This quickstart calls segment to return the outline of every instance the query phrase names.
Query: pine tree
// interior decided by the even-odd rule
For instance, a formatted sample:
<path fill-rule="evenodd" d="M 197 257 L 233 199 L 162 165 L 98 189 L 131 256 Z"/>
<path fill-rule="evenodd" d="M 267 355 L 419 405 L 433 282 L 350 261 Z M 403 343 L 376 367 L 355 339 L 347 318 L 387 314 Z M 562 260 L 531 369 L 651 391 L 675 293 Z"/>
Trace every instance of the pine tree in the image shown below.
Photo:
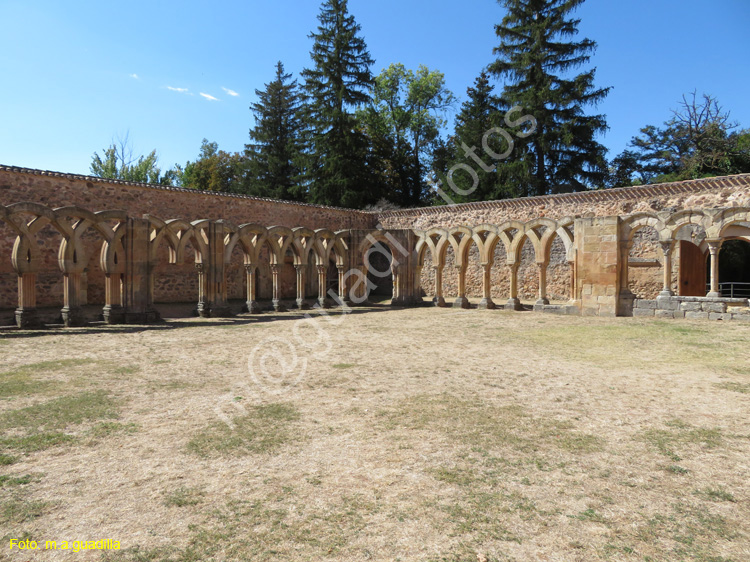
<path fill-rule="evenodd" d="M 247 192 L 254 195 L 287 200 L 304 200 L 306 195 L 301 184 L 302 133 L 303 127 L 300 112 L 300 95 L 296 80 L 291 80 L 291 74 L 285 73 L 283 64 L 279 61 L 276 66 L 275 80 L 265 85 L 265 90 L 255 90 L 259 101 L 249 106 L 256 120 L 255 127 L 250 132 L 251 143 L 244 147 L 249 169 L 247 184 Z"/>
<path fill-rule="evenodd" d="M 360 34 L 361 28 L 348 12 L 347 0 L 327 0 L 322 4 L 317 32 L 310 35 L 314 42 L 311 54 L 313 68 L 303 70 L 307 105 L 307 178 L 311 202 L 357 208 L 377 200 L 377 194 L 368 188 L 368 176 L 366 166 L 369 152 L 367 138 L 354 114 L 357 108 L 369 103 L 373 79 L 370 67 L 374 63 Z"/>
<path fill-rule="evenodd" d="M 484 201 L 517 196 L 510 187 L 503 184 L 501 175 L 497 171 L 496 163 L 483 151 L 483 143 L 487 132 L 497 127 L 505 127 L 499 107 L 501 100 L 495 95 L 487 71 L 482 71 L 472 87 L 467 88 L 467 100 L 463 103 L 455 121 L 455 132 L 446 145 L 439 148 L 440 155 L 436 155 L 436 162 L 443 162 L 437 170 L 445 190 L 454 202 Z M 488 144 L 497 155 L 507 151 L 507 144 L 499 136 L 489 135 L 486 138 Z M 467 167 L 473 169 L 476 175 L 471 175 L 465 171 Z M 454 170 L 449 179 L 448 174 L 450 170 Z"/>
<path fill-rule="evenodd" d="M 594 87 L 595 68 L 574 76 L 570 72 L 589 62 L 597 44 L 589 39 L 571 40 L 578 32 L 579 20 L 568 17 L 585 0 L 501 0 L 508 12 L 500 24 L 495 26 L 501 44 L 492 51 L 499 57 L 489 67 L 491 74 L 507 79 L 501 97 L 503 110 L 519 105 L 538 122 L 536 131 L 519 143 L 510 159 L 512 180 L 526 189 L 528 196 L 573 191 L 602 186 L 606 177 L 606 150 L 595 138 L 607 130 L 605 115 L 585 115 L 584 107 L 601 103 L 610 89 Z"/>

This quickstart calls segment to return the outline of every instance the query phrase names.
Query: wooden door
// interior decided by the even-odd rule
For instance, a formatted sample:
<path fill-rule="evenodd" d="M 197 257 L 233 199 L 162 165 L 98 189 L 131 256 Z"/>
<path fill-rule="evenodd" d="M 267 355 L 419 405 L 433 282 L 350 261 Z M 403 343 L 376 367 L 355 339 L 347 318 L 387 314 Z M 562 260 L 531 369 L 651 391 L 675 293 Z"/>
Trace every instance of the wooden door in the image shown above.
<path fill-rule="evenodd" d="M 687 241 L 680 241 L 679 287 L 679 296 L 706 296 L 706 281 L 707 277 L 706 258 L 700 248 L 691 242 Z"/>

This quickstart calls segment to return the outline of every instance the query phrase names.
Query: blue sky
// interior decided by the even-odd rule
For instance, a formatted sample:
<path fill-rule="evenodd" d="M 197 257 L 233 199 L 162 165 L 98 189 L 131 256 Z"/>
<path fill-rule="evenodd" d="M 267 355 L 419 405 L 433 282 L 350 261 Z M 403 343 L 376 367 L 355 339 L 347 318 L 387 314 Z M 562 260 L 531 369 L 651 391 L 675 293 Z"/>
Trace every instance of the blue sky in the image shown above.
<path fill-rule="evenodd" d="M 320 4 L 317 0 L 172 1 L 132 0 L 126 3 L 80 0 L 0 0 L 0 163 L 84 174 L 88 173 L 92 154 L 128 133 L 137 154 L 157 149 L 163 169 L 196 157 L 204 136 L 229 152 L 242 149 L 254 120 L 248 108 L 254 99 L 254 90 L 272 79 L 275 61 L 280 60 L 296 75 L 309 64 L 310 32 L 315 28 Z M 613 158 L 642 126 L 664 122 L 683 94 L 695 90 L 713 94 L 741 125 L 750 128 L 750 33 L 750 0 L 588 0 L 578 11 L 581 34 L 598 42 L 599 48 L 591 64 L 597 67 L 597 84 L 614 88 L 599 110 L 607 115 L 610 131 L 602 140 Z M 445 73 L 448 87 L 463 101 L 467 87 L 493 58 L 494 25 L 502 20 L 503 8 L 494 0 L 350 0 L 350 9 L 362 27 L 377 72 L 394 61 L 415 69 L 421 63 Z"/>

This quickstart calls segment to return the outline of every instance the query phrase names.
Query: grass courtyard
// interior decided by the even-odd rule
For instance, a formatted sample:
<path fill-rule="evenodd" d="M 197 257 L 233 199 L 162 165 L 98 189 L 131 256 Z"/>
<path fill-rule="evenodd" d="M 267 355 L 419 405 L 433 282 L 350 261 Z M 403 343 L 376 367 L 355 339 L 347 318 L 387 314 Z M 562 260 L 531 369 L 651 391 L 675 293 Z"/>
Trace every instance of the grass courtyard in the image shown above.
<path fill-rule="evenodd" d="M 750 558 L 750 325 L 703 322 L 561 317 L 531 313 L 423 308 L 406 310 L 372 309 L 305 320 L 297 313 L 219 320 L 182 319 L 151 327 L 115 327 L 0 334 L 0 560 L 206 561 L 283 560 L 478 562 L 511 561 L 667 561 L 744 562 Z M 45 541 L 97 541 L 118 540 L 121 550 L 44 550 Z M 9 550 L 9 539 L 37 540 L 39 550 Z"/>

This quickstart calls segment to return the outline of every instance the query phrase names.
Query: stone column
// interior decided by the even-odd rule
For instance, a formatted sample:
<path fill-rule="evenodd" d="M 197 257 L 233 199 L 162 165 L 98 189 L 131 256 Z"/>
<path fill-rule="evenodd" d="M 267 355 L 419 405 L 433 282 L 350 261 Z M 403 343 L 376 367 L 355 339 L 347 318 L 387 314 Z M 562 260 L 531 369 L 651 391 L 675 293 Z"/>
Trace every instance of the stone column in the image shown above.
<path fill-rule="evenodd" d="M 123 323 L 125 319 L 125 313 L 122 307 L 122 274 L 118 273 L 105 274 L 105 304 L 103 310 L 103 317 L 105 322 L 109 324 L 116 324 Z"/>
<path fill-rule="evenodd" d="M 401 272 L 402 266 L 391 267 L 392 285 L 392 293 L 391 306 L 401 306 L 404 304 L 402 295 L 401 286 L 402 279 L 401 276 Z"/>
<path fill-rule="evenodd" d="M 710 254 L 710 291 L 707 295 L 707 297 L 716 298 L 720 298 L 721 296 L 719 284 L 719 257 L 722 240 L 710 240 L 712 241 L 707 241 Z"/>
<path fill-rule="evenodd" d="M 570 301 L 576 301 L 576 273 L 575 269 L 576 265 L 575 261 L 569 261 L 570 275 L 570 288 L 569 286 L 570 294 Z"/>
<path fill-rule="evenodd" d="M 674 294 L 671 289 L 672 273 L 672 242 L 660 242 L 664 259 L 663 262 L 663 288 L 658 296 L 664 298 L 670 297 Z"/>
<path fill-rule="evenodd" d="M 42 327 L 36 309 L 36 273 L 23 273 L 18 276 L 18 307 L 15 312 L 16 323 L 19 328 L 24 329 L 30 329 Z"/>
<path fill-rule="evenodd" d="M 198 274 L 198 284 L 199 298 L 197 306 L 198 315 L 203 318 L 207 318 L 210 317 L 210 302 L 208 301 L 206 277 L 206 269 L 202 263 L 196 263 L 195 267 Z"/>
<path fill-rule="evenodd" d="M 85 324 L 80 304 L 81 276 L 81 272 L 72 272 L 70 273 L 64 273 L 64 306 L 61 311 L 63 322 L 66 327 L 81 326 Z"/>
<path fill-rule="evenodd" d="M 305 276 L 304 276 L 306 265 L 295 265 L 296 275 L 296 305 L 299 310 L 304 310 L 309 308 L 309 306 L 305 300 Z"/>
<path fill-rule="evenodd" d="M 414 304 L 421 306 L 423 302 L 423 298 L 421 294 L 421 277 L 423 266 L 421 265 L 416 265 L 414 272 Z"/>
<path fill-rule="evenodd" d="M 283 306 L 280 303 L 279 295 L 280 293 L 280 283 L 279 279 L 280 267 L 278 264 L 270 264 L 270 268 L 272 275 L 272 302 L 273 308 L 275 312 L 280 312 L 284 310 Z"/>
<path fill-rule="evenodd" d="M 351 297 L 347 285 L 347 281 L 348 279 L 346 267 L 343 265 L 337 265 L 338 279 L 338 295 L 339 303 L 342 307 L 346 305 L 351 305 L 352 303 Z"/>
<path fill-rule="evenodd" d="M 257 265 L 247 264 L 245 265 L 246 275 L 246 291 L 247 289 L 246 305 L 248 313 L 260 313 L 260 307 L 257 301 Z"/>
<path fill-rule="evenodd" d="M 465 295 L 465 279 L 466 267 L 462 265 L 456 265 L 457 273 L 457 290 L 458 294 L 456 299 L 453 304 L 453 308 L 462 308 L 466 309 L 470 308 L 469 302 Z"/>
<path fill-rule="evenodd" d="M 327 294 L 327 267 L 324 265 L 317 265 L 318 279 L 318 303 L 320 307 L 325 308 L 330 308 L 331 302 Z"/>
<path fill-rule="evenodd" d="M 147 219 L 137 219 L 129 218 L 126 226 L 127 230 L 123 242 L 125 253 L 125 266 L 123 298 L 123 306 L 125 313 L 125 322 L 131 324 L 139 324 L 159 321 L 160 316 L 153 306 L 154 280 L 150 255 L 150 225 Z"/>
<path fill-rule="evenodd" d="M 496 306 L 491 297 L 491 269 L 493 264 L 491 263 L 482 263 L 483 273 L 483 297 L 478 306 L 479 309 L 495 309 Z"/>
<path fill-rule="evenodd" d="M 509 298 L 505 307 L 506 310 L 522 310 L 522 306 L 518 297 L 518 282 L 517 275 L 519 267 L 519 263 L 515 263 L 511 264 L 508 264 L 510 285 L 510 293 Z"/>
<path fill-rule="evenodd" d="M 435 272 L 435 295 L 433 299 L 433 303 L 438 307 L 445 307 L 446 305 L 443 295 L 442 276 L 443 266 L 434 265 L 433 268 Z"/>
<path fill-rule="evenodd" d="M 620 255 L 620 279 L 619 293 L 624 296 L 628 296 L 632 294 L 629 288 L 629 256 L 631 243 L 627 241 L 620 241 L 619 245 Z"/>
<path fill-rule="evenodd" d="M 538 299 L 535 304 L 538 305 L 548 305 L 549 301 L 547 297 L 547 268 L 548 264 L 544 263 L 538 263 L 539 286 L 538 293 Z"/>

